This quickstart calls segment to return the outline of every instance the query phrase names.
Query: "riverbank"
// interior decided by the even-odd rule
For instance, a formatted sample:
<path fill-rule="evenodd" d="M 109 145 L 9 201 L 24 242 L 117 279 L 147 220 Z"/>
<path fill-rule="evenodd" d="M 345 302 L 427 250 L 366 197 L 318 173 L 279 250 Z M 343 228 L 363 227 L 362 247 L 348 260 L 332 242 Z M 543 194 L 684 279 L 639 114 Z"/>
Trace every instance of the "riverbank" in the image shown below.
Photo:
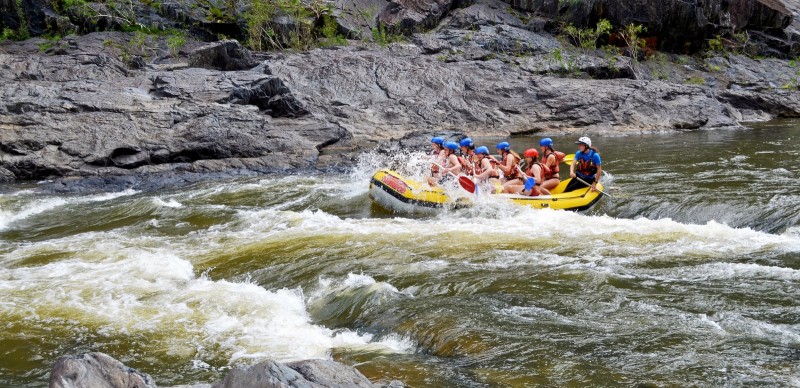
<path fill-rule="evenodd" d="M 0 178 L 4 181 L 113 176 L 118 183 L 129 179 L 118 177 L 196 174 L 259 173 L 349 167 L 360 152 L 395 143 L 420 144 L 433 133 L 475 136 L 507 136 L 517 134 L 605 133 L 610 134 L 739 128 L 742 122 L 800 116 L 800 95 L 793 86 L 798 77 L 796 61 L 719 50 L 688 55 L 654 51 L 641 58 L 623 50 L 577 48 L 549 32 L 546 19 L 527 19 L 500 1 L 483 0 L 445 13 L 428 32 L 411 34 L 397 43 L 344 40 L 341 45 L 298 52 L 254 53 L 232 40 L 205 44 L 190 37 L 177 48 L 170 38 L 112 31 L 66 36 L 55 42 L 41 38 L 0 44 L 0 78 L 4 83 L 0 113 Z"/>

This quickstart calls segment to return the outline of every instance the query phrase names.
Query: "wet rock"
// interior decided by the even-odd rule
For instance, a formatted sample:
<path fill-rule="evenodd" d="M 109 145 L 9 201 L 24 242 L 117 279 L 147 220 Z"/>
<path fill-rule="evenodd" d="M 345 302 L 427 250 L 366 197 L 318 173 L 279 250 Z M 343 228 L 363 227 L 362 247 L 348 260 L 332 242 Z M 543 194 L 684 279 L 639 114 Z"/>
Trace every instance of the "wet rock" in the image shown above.
<path fill-rule="evenodd" d="M 55 364 L 50 375 L 49 384 L 50 388 L 80 388 L 84 387 L 111 388 L 135 387 L 146 388 L 157 388 L 156 384 L 149 375 L 128 367 L 106 354 L 95 352 L 73 356 L 62 356 Z"/>
<path fill-rule="evenodd" d="M 226 71 L 247 70 L 252 68 L 258 65 L 258 61 L 253 58 L 248 49 L 244 48 L 237 40 L 225 40 L 208 44 L 197 48 L 189 53 L 189 66 Z"/>

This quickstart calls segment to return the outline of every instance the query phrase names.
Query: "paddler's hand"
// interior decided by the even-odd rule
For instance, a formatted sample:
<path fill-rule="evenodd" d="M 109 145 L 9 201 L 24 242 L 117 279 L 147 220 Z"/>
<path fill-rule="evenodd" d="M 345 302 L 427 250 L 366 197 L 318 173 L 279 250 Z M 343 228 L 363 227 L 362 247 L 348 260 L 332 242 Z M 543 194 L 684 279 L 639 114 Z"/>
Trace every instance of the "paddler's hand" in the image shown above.
<path fill-rule="evenodd" d="M 597 182 L 596 184 L 596 182 L 592 182 L 590 190 L 591 192 L 595 192 L 597 190 L 596 187 Z"/>
<path fill-rule="evenodd" d="M 575 179 L 576 177 L 576 173 L 572 172 L 571 171 L 570 176 L 571 178 Z"/>

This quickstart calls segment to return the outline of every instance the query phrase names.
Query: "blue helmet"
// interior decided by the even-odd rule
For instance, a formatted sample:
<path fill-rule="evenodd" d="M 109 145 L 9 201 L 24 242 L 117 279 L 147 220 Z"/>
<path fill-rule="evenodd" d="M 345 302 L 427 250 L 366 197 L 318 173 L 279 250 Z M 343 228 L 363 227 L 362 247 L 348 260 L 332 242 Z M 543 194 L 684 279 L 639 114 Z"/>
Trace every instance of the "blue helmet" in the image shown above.
<path fill-rule="evenodd" d="M 442 137 L 437 137 L 439 136 L 432 138 L 431 142 L 436 144 L 443 145 L 445 141 L 444 140 Z"/>
<path fill-rule="evenodd" d="M 444 147 L 451 150 L 458 150 L 459 146 L 457 143 L 451 141 L 444 143 Z"/>
<path fill-rule="evenodd" d="M 481 147 L 477 147 L 475 151 L 476 154 L 484 154 L 489 155 L 489 151 L 487 147 L 483 146 L 479 146 Z"/>
<path fill-rule="evenodd" d="M 507 142 L 502 142 L 497 144 L 496 148 L 500 150 L 504 150 L 508 151 L 510 148 L 510 144 Z"/>
<path fill-rule="evenodd" d="M 471 147 L 474 145 L 473 141 L 469 138 L 465 138 L 460 141 L 460 146 L 463 147 Z"/>
<path fill-rule="evenodd" d="M 552 147 L 553 143 L 552 139 L 550 138 L 544 138 L 540 140 L 539 145 L 543 147 Z"/>

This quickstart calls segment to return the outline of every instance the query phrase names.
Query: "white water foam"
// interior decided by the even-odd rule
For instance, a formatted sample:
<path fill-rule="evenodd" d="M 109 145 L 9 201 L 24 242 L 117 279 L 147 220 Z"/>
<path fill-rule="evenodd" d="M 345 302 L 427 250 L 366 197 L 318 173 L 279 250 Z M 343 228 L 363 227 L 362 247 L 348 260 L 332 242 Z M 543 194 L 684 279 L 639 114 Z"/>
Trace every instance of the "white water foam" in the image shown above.
<path fill-rule="evenodd" d="M 330 349 L 336 347 L 381 347 L 380 343 L 370 344 L 371 336 L 363 336 L 344 330 L 334 331 L 311 323 L 302 291 L 283 289 L 271 291 L 254 284 L 230 282 L 225 280 L 212 281 L 203 276 L 195 277 L 191 263 L 172 253 L 157 249 L 123 248 L 100 260 L 71 259 L 36 267 L 14 268 L 0 268 L 0 289 L 4 290 L 4 301 L 0 306 L 0 315 L 12 319 L 30 319 L 29 325 L 46 327 L 52 321 L 68 322 L 106 336 L 145 334 L 150 338 L 163 337 L 173 353 L 187 355 L 201 361 L 218 356 L 219 351 L 229 355 L 231 365 L 243 359 L 273 358 L 282 361 L 315 358 L 327 358 Z M 92 250 L 104 252 L 112 245 L 97 244 Z M 390 340 L 385 347 L 391 352 L 396 346 Z"/>
<path fill-rule="evenodd" d="M 154 197 L 152 200 L 155 205 L 160 207 L 179 208 L 183 207 L 184 205 L 174 199 L 170 199 L 166 201 L 163 199 L 159 197 Z"/>

